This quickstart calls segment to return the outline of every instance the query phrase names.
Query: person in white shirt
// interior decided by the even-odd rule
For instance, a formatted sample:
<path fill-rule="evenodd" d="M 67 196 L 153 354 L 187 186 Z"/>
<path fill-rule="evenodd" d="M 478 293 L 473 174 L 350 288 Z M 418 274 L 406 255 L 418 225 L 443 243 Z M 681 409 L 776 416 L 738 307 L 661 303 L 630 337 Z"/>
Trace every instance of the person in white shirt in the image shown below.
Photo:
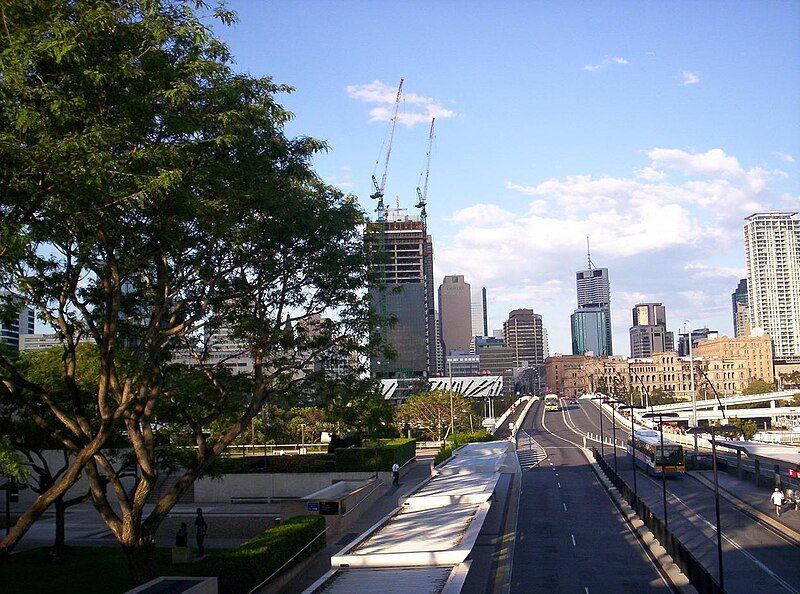
<path fill-rule="evenodd" d="M 395 462 L 392 467 L 392 471 L 393 477 L 392 485 L 397 486 L 399 486 L 399 472 L 400 468 L 399 463 Z"/>
<path fill-rule="evenodd" d="M 782 506 L 784 499 L 784 495 L 780 489 L 776 487 L 771 495 L 771 501 L 775 507 L 776 512 L 777 516 L 781 515 Z"/>

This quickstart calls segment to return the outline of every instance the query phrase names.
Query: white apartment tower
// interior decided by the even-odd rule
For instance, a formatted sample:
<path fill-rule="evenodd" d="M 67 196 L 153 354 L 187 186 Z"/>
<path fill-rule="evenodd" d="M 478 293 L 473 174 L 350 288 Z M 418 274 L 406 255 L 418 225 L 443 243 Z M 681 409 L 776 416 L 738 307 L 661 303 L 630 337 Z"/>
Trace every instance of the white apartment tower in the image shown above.
<path fill-rule="evenodd" d="M 774 357 L 779 360 L 800 359 L 800 220 L 795 212 L 754 213 L 745 219 L 744 236 L 747 276 L 748 306 L 750 325 L 752 333 L 766 332 L 772 338 Z"/>

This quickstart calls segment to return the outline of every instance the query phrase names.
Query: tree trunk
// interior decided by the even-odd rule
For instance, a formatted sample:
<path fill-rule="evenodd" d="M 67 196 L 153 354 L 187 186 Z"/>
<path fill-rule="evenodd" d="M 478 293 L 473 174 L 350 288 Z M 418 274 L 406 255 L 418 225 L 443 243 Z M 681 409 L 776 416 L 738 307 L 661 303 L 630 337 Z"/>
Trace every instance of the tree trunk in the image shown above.
<path fill-rule="evenodd" d="M 66 505 L 62 496 L 55 500 L 54 504 L 55 506 L 55 532 L 54 549 L 61 549 L 65 547 L 65 519 Z"/>
<path fill-rule="evenodd" d="M 156 550 L 154 537 L 148 535 L 140 537 L 130 544 L 123 544 L 123 548 L 126 554 L 129 566 L 134 575 L 136 585 L 141 585 L 157 577 L 156 561 L 155 554 Z"/>

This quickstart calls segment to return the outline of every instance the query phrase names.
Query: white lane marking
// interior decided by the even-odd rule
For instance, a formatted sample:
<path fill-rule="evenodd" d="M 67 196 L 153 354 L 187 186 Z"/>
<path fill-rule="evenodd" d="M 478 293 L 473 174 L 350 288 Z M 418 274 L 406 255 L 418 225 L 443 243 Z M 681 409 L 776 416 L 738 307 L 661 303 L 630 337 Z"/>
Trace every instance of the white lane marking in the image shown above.
<path fill-rule="evenodd" d="M 558 488 L 561 488 L 561 486 L 560 482 L 556 483 L 558 484 Z"/>
<path fill-rule="evenodd" d="M 585 594 L 589 594 L 589 588 L 587 587 L 583 588 L 585 589 Z"/>
<path fill-rule="evenodd" d="M 638 545 L 666 587 L 671 588 L 670 584 L 667 580 L 662 569 L 651 556 L 649 552 L 645 547 L 643 543 L 636 535 L 631 525 L 625 521 L 625 526 L 634 537 Z M 584 450 L 581 445 L 557 434 L 548 429 L 545 423 L 543 413 L 542 418 L 542 426 L 545 431 L 553 437 L 560 440 L 569 443 L 580 450 Z M 568 425 L 568 429 L 580 436 L 584 435 Z M 613 504 L 616 512 L 620 517 L 624 519 L 619 509 Z M 587 586 L 584 591 L 588 594 L 589 590 Z M 607 490 L 606 494 L 611 497 Z"/>
<path fill-rule="evenodd" d="M 571 534 L 571 538 L 572 540 L 573 546 L 576 546 L 576 542 L 575 539 L 574 534 Z"/>
<path fill-rule="evenodd" d="M 565 503 L 562 503 L 564 511 L 566 512 L 567 511 L 567 507 Z"/>
<path fill-rule="evenodd" d="M 745 556 L 782 586 L 786 590 L 795 594 L 800 594 L 800 591 L 794 588 L 764 564 L 743 548 L 736 542 L 723 533 L 722 538 Z M 709 521 L 687 505 L 683 500 L 674 493 L 670 492 L 669 496 L 675 499 L 695 517 L 701 521 L 714 532 L 716 532 L 716 528 L 714 524 Z M 686 518 L 691 522 L 693 523 L 692 519 Z M 653 479 L 648 477 L 651 481 Z"/>

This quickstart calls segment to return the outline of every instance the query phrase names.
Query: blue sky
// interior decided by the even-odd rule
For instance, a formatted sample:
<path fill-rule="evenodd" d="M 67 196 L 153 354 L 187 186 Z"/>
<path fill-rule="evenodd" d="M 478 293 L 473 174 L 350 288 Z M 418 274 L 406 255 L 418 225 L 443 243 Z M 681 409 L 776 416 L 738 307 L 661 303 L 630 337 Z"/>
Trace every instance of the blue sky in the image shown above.
<path fill-rule="evenodd" d="M 498 328 L 511 309 L 527 306 L 542 314 L 552 352 L 570 353 L 569 317 L 576 304 L 574 272 L 585 267 L 586 235 L 591 236 L 593 264 L 610 269 L 615 354 L 627 355 L 631 306 L 638 301 L 663 301 L 671 330 L 682 329 L 684 320 L 731 335 L 730 295 L 745 272 L 741 225 L 745 216 L 761 210 L 798 210 L 800 202 L 800 2 L 364 2 L 239 0 L 227 4 L 240 15 L 236 26 L 215 28 L 235 55 L 237 69 L 295 86 L 296 91 L 279 99 L 296 116 L 287 131 L 327 140 L 331 150 L 316 161 L 321 177 L 356 195 L 370 211 L 371 175 L 380 176 L 390 103 L 400 78 L 404 78 L 405 99 L 397 129 L 386 188 L 387 199 L 413 211 L 416 188 L 424 167 L 430 114 L 437 115 L 429 188 L 429 226 L 433 239 L 437 285 L 444 274 L 464 274 L 474 288 L 488 287 L 490 325 Z"/>

